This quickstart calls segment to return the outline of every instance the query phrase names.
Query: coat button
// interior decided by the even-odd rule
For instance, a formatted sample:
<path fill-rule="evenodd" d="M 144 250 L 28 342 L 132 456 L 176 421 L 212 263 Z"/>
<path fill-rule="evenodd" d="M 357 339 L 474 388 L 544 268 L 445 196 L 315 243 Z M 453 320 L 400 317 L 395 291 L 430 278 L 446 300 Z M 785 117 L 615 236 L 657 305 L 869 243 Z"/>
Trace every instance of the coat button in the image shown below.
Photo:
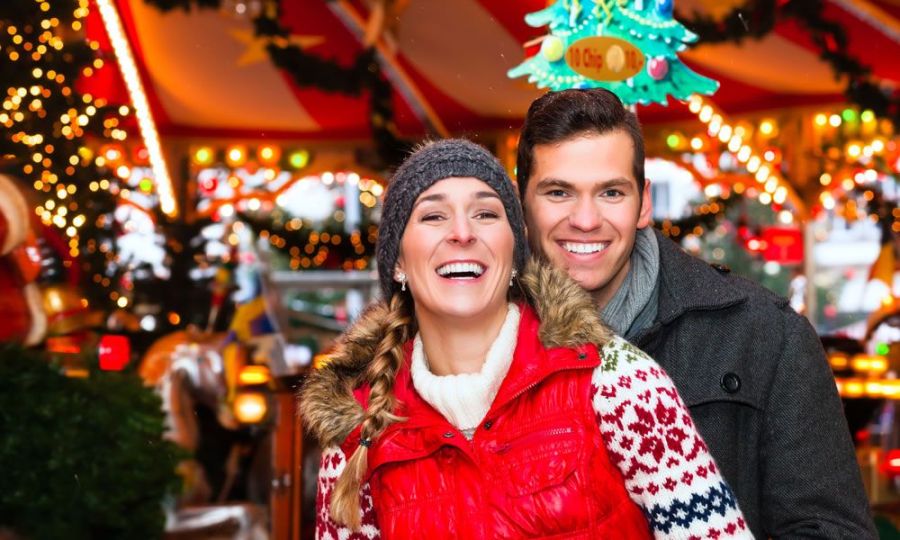
<path fill-rule="evenodd" d="M 484 422 L 483 426 L 485 430 L 490 430 L 493 425 L 493 421 L 491 420 L 486 420 L 488 421 Z"/>
<path fill-rule="evenodd" d="M 740 377 L 736 374 L 732 372 L 728 372 L 722 376 L 720 383 L 722 389 L 731 394 L 738 392 L 741 386 L 741 381 Z"/>
<path fill-rule="evenodd" d="M 585 352 L 582 352 L 578 353 L 578 359 L 580 360 L 584 360 L 587 358 L 587 354 Z"/>
<path fill-rule="evenodd" d="M 452 438 L 454 437 L 454 433 L 452 431 L 448 431 L 443 434 L 444 439 L 445 438 Z"/>

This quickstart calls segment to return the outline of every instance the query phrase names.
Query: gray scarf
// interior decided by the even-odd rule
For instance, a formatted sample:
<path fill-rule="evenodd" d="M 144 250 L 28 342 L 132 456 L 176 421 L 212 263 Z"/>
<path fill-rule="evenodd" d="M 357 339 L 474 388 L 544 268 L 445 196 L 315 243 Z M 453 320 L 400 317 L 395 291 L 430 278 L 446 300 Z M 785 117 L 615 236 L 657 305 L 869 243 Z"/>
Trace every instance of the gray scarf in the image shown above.
<path fill-rule="evenodd" d="M 634 248 L 631 255 L 629 271 L 622 285 L 602 311 L 601 316 L 605 323 L 617 334 L 627 339 L 632 337 L 653 323 L 657 313 L 658 301 L 659 246 L 651 226 L 637 231 Z"/>

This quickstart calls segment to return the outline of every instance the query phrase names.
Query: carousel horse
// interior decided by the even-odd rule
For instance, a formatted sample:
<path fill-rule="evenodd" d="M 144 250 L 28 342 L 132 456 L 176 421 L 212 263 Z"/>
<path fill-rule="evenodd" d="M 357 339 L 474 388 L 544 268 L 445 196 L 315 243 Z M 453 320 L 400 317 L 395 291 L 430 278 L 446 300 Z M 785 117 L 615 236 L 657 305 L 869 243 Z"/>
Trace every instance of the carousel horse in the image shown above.
<path fill-rule="evenodd" d="M 243 540 L 262 540 L 268 538 L 265 511 L 257 505 L 246 503 L 229 503 L 235 493 L 242 499 L 244 461 L 255 442 L 238 424 L 232 415 L 225 398 L 228 392 L 225 380 L 225 369 L 221 352 L 226 336 L 222 334 L 203 334 L 181 331 L 163 337 L 151 346 L 140 365 L 139 372 L 146 384 L 154 386 L 162 398 L 166 421 L 166 437 L 195 456 L 181 463 L 178 470 L 185 480 L 185 491 L 167 517 L 167 538 L 173 539 L 209 537 Z"/>

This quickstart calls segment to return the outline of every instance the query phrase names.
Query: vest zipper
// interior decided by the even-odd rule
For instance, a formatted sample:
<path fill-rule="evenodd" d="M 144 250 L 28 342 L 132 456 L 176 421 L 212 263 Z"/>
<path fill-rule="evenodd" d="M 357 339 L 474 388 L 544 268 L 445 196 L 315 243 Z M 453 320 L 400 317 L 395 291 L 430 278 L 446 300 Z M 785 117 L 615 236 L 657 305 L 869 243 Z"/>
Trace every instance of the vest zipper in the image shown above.
<path fill-rule="evenodd" d="M 575 429 L 571 427 L 562 427 L 560 428 L 553 428 L 548 430 L 533 432 L 514 438 L 498 446 L 494 451 L 497 454 L 502 454 L 510 450 L 514 443 L 519 444 L 525 441 L 536 438 L 542 438 L 553 437 L 575 433 Z"/>

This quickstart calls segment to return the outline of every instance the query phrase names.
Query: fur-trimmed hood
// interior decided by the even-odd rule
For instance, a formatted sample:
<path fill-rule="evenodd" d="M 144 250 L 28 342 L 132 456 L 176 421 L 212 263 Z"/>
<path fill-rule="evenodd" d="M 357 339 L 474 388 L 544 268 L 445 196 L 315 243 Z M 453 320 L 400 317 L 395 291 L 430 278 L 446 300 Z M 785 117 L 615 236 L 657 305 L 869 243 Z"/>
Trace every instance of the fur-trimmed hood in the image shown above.
<path fill-rule="evenodd" d="M 339 445 L 363 419 L 364 411 L 352 391 L 366 382 L 367 368 L 383 335 L 389 311 L 385 302 L 379 302 L 367 309 L 357 322 L 341 337 L 327 364 L 310 375 L 300 394 L 300 413 L 307 429 L 317 437 L 323 446 Z M 572 347 L 592 343 L 601 348 L 612 336 L 612 332 L 601 322 L 598 309 L 590 296 L 562 271 L 545 262 L 541 262 L 533 258 L 527 265 L 520 278 L 522 287 L 541 322 L 539 337 L 545 348 Z"/>

